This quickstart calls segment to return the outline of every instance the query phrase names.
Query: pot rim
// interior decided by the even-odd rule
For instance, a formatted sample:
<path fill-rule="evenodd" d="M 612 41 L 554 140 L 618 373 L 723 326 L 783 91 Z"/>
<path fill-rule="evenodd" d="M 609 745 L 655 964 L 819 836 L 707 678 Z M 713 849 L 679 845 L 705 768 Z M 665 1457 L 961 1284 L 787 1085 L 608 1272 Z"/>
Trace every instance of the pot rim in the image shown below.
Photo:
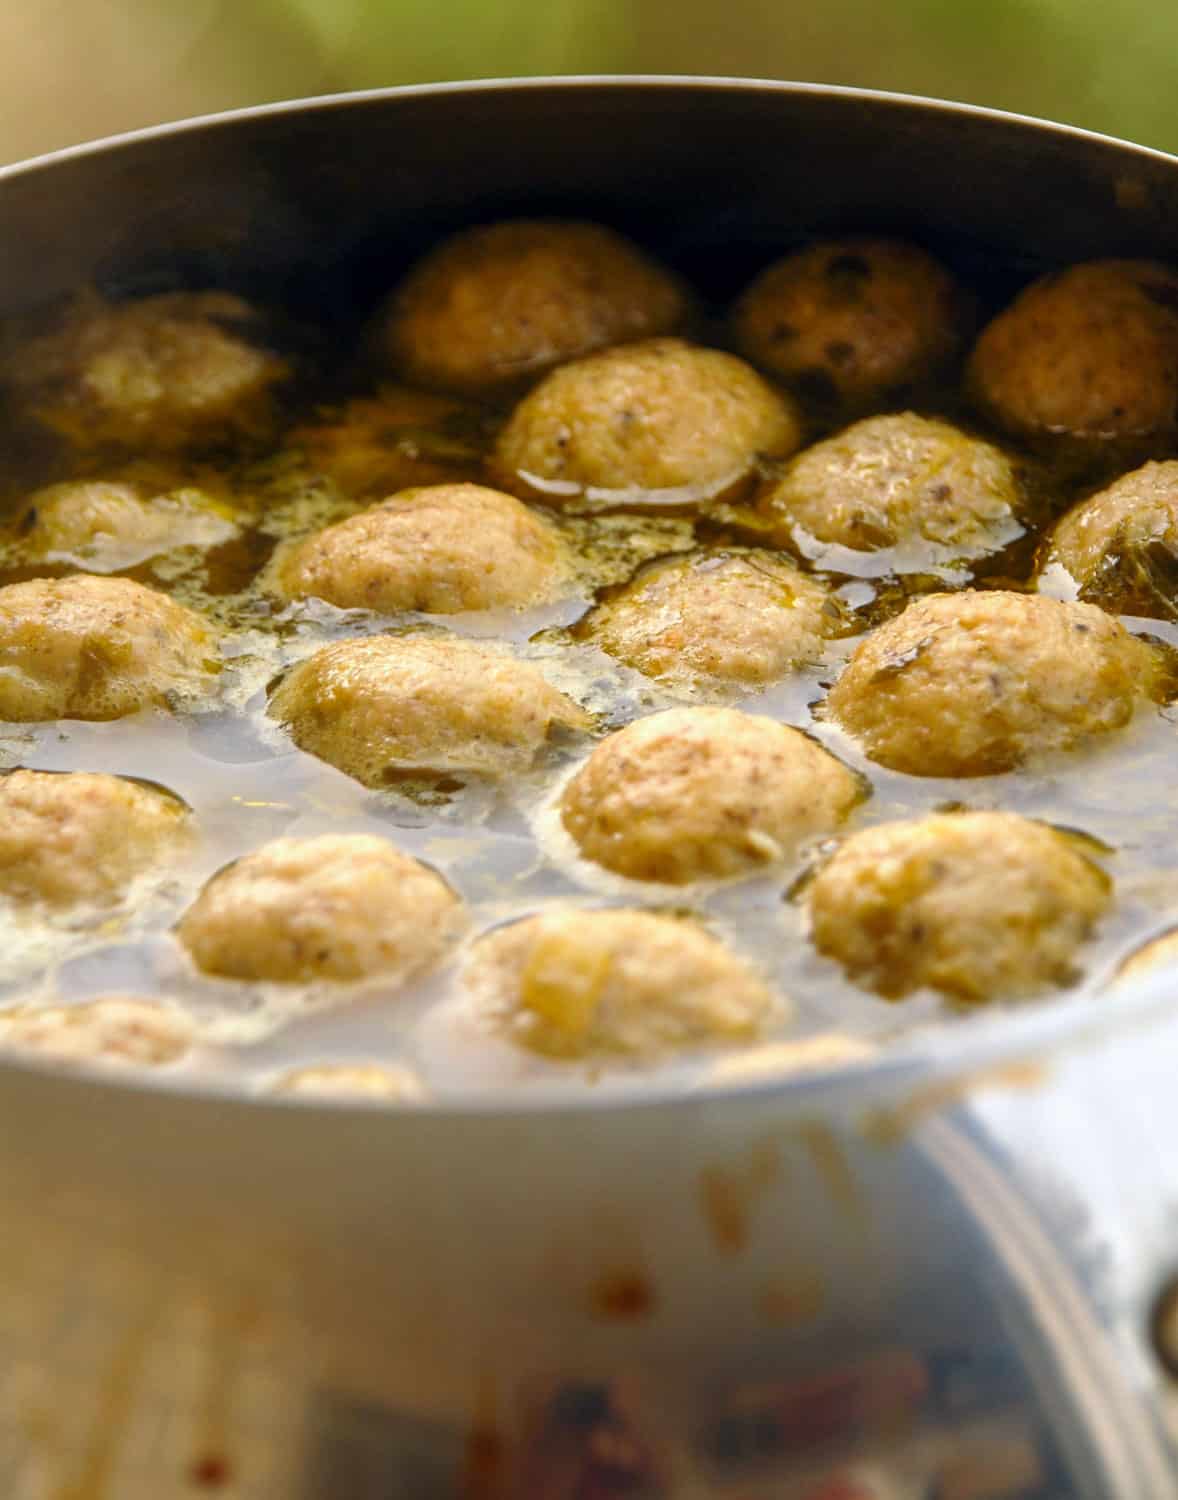
<path fill-rule="evenodd" d="M 522 78 L 498 77 L 400 85 L 293 98 L 188 117 L 115 134 L 56 149 L 0 167 L 0 182 L 62 162 L 75 160 L 156 139 L 230 127 L 242 122 L 294 114 L 309 114 L 369 106 L 394 98 L 456 95 L 542 92 L 549 90 L 592 91 L 704 91 L 720 93 L 778 93 L 802 97 L 834 98 L 889 106 L 899 110 L 960 116 L 1016 126 L 1092 144 L 1106 145 L 1163 164 L 1178 164 L 1178 155 L 1107 134 L 1037 116 L 919 94 L 816 82 L 720 75 L 602 73 L 541 75 Z"/>

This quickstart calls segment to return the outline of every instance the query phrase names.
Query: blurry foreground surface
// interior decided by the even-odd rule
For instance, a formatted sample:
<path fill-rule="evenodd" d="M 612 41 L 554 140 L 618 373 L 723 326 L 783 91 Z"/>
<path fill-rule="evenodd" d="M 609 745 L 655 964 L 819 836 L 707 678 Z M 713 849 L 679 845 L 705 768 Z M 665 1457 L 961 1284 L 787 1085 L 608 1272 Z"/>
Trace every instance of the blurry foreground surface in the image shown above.
<path fill-rule="evenodd" d="M 356 88 L 457 78 L 596 71 L 729 74 L 835 82 L 962 99 L 1072 122 L 1178 151 L 1178 98 L 1172 61 L 1178 54 L 1178 7 L 1170 0 L 1125 0 L 1116 8 L 1090 0 L 786 0 L 38 0 L 0 0 L 0 160 L 9 161 L 59 146 L 184 116 L 284 98 Z"/>

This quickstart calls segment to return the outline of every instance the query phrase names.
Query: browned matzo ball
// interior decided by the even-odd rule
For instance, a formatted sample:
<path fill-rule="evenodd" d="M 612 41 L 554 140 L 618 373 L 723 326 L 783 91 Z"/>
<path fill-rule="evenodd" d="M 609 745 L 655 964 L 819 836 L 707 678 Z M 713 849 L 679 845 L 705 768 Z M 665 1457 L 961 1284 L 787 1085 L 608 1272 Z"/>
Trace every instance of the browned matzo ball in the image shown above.
<path fill-rule="evenodd" d="M 224 501 L 196 485 L 181 482 L 163 487 L 127 479 L 93 479 L 72 480 L 47 486 L 29 495 L 16 516 L 10 532 L 26 558 L 40 562 L 72 564 L 89 572 L 104 573 L 120 571 L 179 547 L 212 548 L 236 535 L 240 520 Z"/>
<path fill-rule="evenodd" d="M 729 354 L 666 338 L 606 350 L 553 371 L 516 406 L 497 443 L 494 465 L 503 482 L 521 493 L 555 501 L 684 490 L 697 502 L 720 494 L 753 472 L 760 458 L 788 456 L 801 444 L 801 428 L 795 407 L 742 361 Z"/>
<path fill-rule="evenodd" d="M 754 969 L 696 923 L 636 910 L 587 910 L 564 908 L 542 912 L 491 932 L 474 946 L 464 977 L 467 987 L 520 1045 L 551 1056 L 573 1058 L 612 1053 L 647 1054 L 670 1048 L 751 1039 L 771 1016 L 785 1014 Z"/>
<path fill-rule="evenodd" d="M 316 596 L 342 608 L 364 608 L 388 613 L 404 609 L 444 614 L 501 607 L 520 608 L 553 598 L 570 574 L 570 561 L 562 539 L 552 523 L 509 495 L 474 484 L 452 484 L 404 491 L 365 511 L 329 527 L 291 549 L 278 563 L 275 576 L 287 597 Z"/>
<path fill-rule="evenodd" d="M 618 234 L 600 225 L 575 221 L 522 219 L 493 223 L 458 233 L 435 248 L 412 268 L 379 318 L 376 340 L 390 362 L 407 380 L 444 389 L 486 395 L 540 374 L 554 366 L 606 346 L 672 331 L 684 320 L 688 301 L 678 280 Z"/>
<path fill-rule="evenodd" d="M 167 703 L 176 694 L 193 694 L 207 686 L 216 646 L 212 631 L 199 616 L 160 593 L 128 579 L 85 575 L 56 579 L 37 579 L 0 588 L 0 720 L 39 721 L 63 718 L 104 720 L 122 717 L 145 707 Z"/>
<path fill-rule="evenodd" d="M 1044 569 L 1060 566 L 1078 588 L 1080 598 L 1119 614 L 1166 618 L 1178 613 L 1178 461 L 1146 464 L 1070 509 L 1052 531 L 1044 559 Z"/>
<path fill-rule="evenodd" d="M 167 793 L 121 777 L 99 773 L 16 770 L 0 776 L 0 897 L 11 904 L 68 908 L 87 903 L 106 905 L 122 900 L 133 880 L 181 849 L 191 829 L 185 806 Z"/>
<path fill-rule="evenodd" d="M 219 445 L 229 438 L 264 435 L 273 425 L 275 388 L 291 376 L 289 363 L 256 342 L 259 322 L 256 312 L 242 299 L 220 291 L 171 293 L 112 305 L 91 297 L 70 310 L 57 328 L 10 352 L 3 378 L 30 413 L 83 447 L 114 446 L 159 452 Z"/>
<path fill-rule="evenodd" d="M 1032 754 L 1073 747 L 1087 738 L 1123 727 L 1159 680 L 1159 663 L 1154 651 L 1097 607 L 1019 593 L 965 591 L 922 597 L 862 640 L 826 699 L 826 714 L 859 741 L 868 757 L 891 769 L 926 776 L 976 776 L 1012 770 Z"/>
<path fill-rule="evenodd" d="M 969 302 L 949 272 L 926 251 L 905 242 L 866 236 L 852 236 L 817 243 L 780 259 L 764 270 L 741 296 L 732 314 L 737 341 L 743 354 L 775 375 L 825 398 L 834 397 L 851 406 L 864 406 L 893 391 L 928 379 L 951 360 L 961 345 Z"/>
<path fill-rule="evenodd" d="M 358 981 L 378 976 L 397 981 L 438 960 L 461 921 L 461 903 L 441 877 L 385 840 L 368 834 L 277 839 L 219 871 L 207 884 L 180 921 L 176 934 L 200 970 L 230 979 L 283 982 Z"/>
<path fill-rule="evenodd" d="M 620 876 L 674 885 L 751 874 L 791 855 L 805 840 L 832 830 L 863 795 L 859 779 L 823 748 L 797 730 L 767 718 L 719 707 L 671 709 L 636 721 L 604 739 L 564 789 L 559 805 L 563 825 L 585 858 Z"/>
<path fill-rule="evenodd" d="M 727 686 L 757 687 L 779 678 L 798 665 L 819 659 L 826 639 L 840 631 L 844 614 L 828 585 L 799 571 L 789 560 L 766 550 L 724 550 L 711 548 L 656 562 L 640 571 L 630 583 L 593 609 L 580 624 L 577 632 L 620 661 L 652 677 L 688 687 Z"/>
<path fill-rule="evenodd" d="M 864 552 L 895 549 L 894 571 L 919 571 L 936 562 L 976 558 L 1000 549 L 1021 534 L 1022 491 L 1015 463 L 997 447 L 972 437 L 948 423 L 908 412 L 865 419 L 802 452 L 790 462 L 781 478 L 758 497 L 757 508 L 772 527 L 771 540 L 819 560 L 820 550 L 812 544 L 833 545 Z"/>
<path fill-rule="evenodd" d="M 1108 260 L 1084 263 L 1044 277 L 1030 285 L 984 329 L 970 357 L 967 380 L 974 397 L 983 410 L 1014 434 L 1066 436 L 1088 439 L 1141 438 L 1173 430 L 1178 412 L 1178 273 L 1156 262 Z"/>
<path fill-rule="evenodd" d="M 449 769 L 501 776 L 528 767 L 554 727 L 588 728 L 587 716 L 575 703 L 551 685 L 536 667 L 488 646 L 453 638 L 381 636 L 330 644 L 291 670 L 271 697 L 268 713 L 287 726 L 296 744 L 371 787 L 382 787 L 397 768 Z"/>
<path fill-rule="evenodd" d="M 1076 842 L 1044 825 L 1003 811 L 939 814 L 875 827 L 849 836 L 811 882 L 806 896 L 815 947 L 840 963 L 854 981 L 892 1000 L 926 987 L 967 1002 L 1026 996 L 1076 978 L 1078 949 L 1110 902 L 1110 881 L 1103 871 L 1077 850 Z"/>

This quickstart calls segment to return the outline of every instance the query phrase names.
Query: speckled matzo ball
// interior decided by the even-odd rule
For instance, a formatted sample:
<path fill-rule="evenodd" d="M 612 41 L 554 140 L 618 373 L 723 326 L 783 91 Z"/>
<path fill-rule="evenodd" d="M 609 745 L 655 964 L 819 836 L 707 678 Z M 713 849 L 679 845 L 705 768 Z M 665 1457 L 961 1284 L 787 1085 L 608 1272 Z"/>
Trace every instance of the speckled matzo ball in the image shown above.
<path fill-rule="evenodd" d="M 801 572 L 790 560 L 763 549 L 709 549 L 661 560 L 642 570 L 630 583 L 593 609 L 578 626 L 578 634 L 629 666 L 669 684 L 693 688 L 761 686 L 820 656 L 825 640 L 843 628 L 845 614 L 828 585 Z"/>
<path fill-rule="evenodd" d="M 1007 812 L 941 814 L 869 828 L 848 838 L 808 886 L 807 901 L 814 945 L 842 965 L 852 980 L 892 1000 L 927 987 L 964 1002 L 1023 997 L 1076 978 L 1078 950 L 1111 901 L 1108 875 L 1079 851 L 1074 840 L 1042 824 Z"/>
<path fill-rule="evenodd" d="M 157 591 L 128 579 L 85 575 L 54 579 L 37 579 L 0 588 L 0 720 L 40 721 L 64 718 L 102 720 L 113 719 L 208 690 L 217 645 L 212 630 L 199 616 Z"/>
<path fill-rule="evenodd" d="M 868 757 L 889 768 L 916 775 L 969 777 L 1013 770 L 1031 755 L 1074 747 L 1086 739 L 1126 726 L 1140 701 L 1156 691 L 1160 667 L 1154 650 L 1096 607 L 1006 591 L 967 591 L 917 598 L 897 617 L 869 634 L 857 648 L 826 699 L 825 714 L 858 740 Z"/>
<path fill-rule="evenodd" d="M 969 302 L 949 271 L 928 253 L 911 243 L 866 236 L 853 236 L 816 243 L 774 262 L 747 288 L 734 309 L 733 319 L 738 345 L 748 358 L 806 392 L 861 407 L 898 389 L 929 379 L 950 361 L 961 345 Z"/>
<path fill-rule="evenodd" d="M 678 280 L 615 232 L 603 226 L 578 221 L 521 219 L 488 224 L 459 233 L 434 248 L 412 268 L 377 321 L 376 342 L 394 367 L 413 383 L 469 393 L 493 393 L 600 347 L 673 331 L 686 315 L 687 299 Z"/>
<path fill-rule="evenodd" d="M 1146 464 L 1071 508 L 1057 524 L 1047 545 L 1041 577 L 1060 567 L 1084 600 L 1119 614 L 1168 618 L 1178 613 L 1178 461 Z"/>
<path fill-rule="evenodd" d="M 735 356 L 667 337 L 605 351 L 555 370 L 517 405 L 497 442 L 493 467 L 507 487 L 554 502 L 631 496 L 636 492 L 686 491 L 686 499 L 701 501 L 723 493 L 753 472 L 760 459 L 786 457 L 801 444 L 801 427 L 794 405 Z"/>
<path fill-rule="evenodd" d="M 31 906 L 65 909 L 87 904 L 108 905 L 123 900 L 132 882 L 169 856 L 181 853 L 192 832 L 188 809 L 169 793 L 120 777 L 100 773 L 17 770 L 0 776 L 0 899 L 19 908 Z"/>
<path fill-rule="evenodd" d="M 529 766 L 555 727 L 587 728 L 589 719 L 575 703 L 550 684 L 537 667 L 489 646 L 453 638 L 381 636 L 332 644 L 292 669 L 271 697 L 268 713 L 287 726 L 296 744 L 371 787 L 382 787 L 397 768 L 451 769 L 486 775 L 505 775 Z"/>
<path fill-rule="evenodd" d="M 0 1049 L 37 1056 L 50 1061 L 80 1065 L 93 1063 L 140 1067 L 158 1067 L 181 1061 L 193 1045 L 197 1031 L 193 1020 L 176 1005 L 134 995 L 107 995 L 88 1001 L 65 1005 L 25 1005 L 0 1013 Z"/>
<path fill-rule="evenodd" d="M 1103 440 L 1147 437 L 1173 430 L 1178 412 L 1178 272 L 1151 261 L 1108 260 L 1087 262 L 1046 276 L 1030 285 L 984 329 L 972 353 L 967 374 L 972 395 L 985 412 L 1014 434 Z"/>
<path fill-rule="evenodd" d="M 770 528 L 770 539 L 817 561 L 825 561 L 823 549 L 832 545 L 868 553 L 894 548 L 894 571 L 920 571 L 933 563 L 981 557 L 1004 546 L 1023 532 L 1018 518 L 1025 504 L 1016 464 L 998 448 L 965 433 L 948 423 L 909 412 L 866 418 L 793 458 L 780 479 L 759 495 L 756 508 Z"/>
<path fill-rule="evenodd" d="M 161 486 L 134 480 L 75 479 L 45 487 L 31 494 L 18 511 L 10 535 L 26 557 L 51 563 L 67 563 L 89 572 L 110 573 L 128 568 L 180 547 L 210 548 L 231 539 L 239 530 L 239 518 L 229 504 L 198 486 L 178 482 Z"/>
<path fill-rule="evenodd" d="M 469 992 L 519 1044 L 552 1057 L 577 1058 L 603 1054 L 652 1054 L 661 1050 L 752 1039 L 770 1018 L 780 1018 L 787 1010 L 746 962 L 693 922 L 636 910 L 587 910 L 564 908 L 545 912 L 495 930 L 475 944 L 464 977 Z"/>
<path fill-rule="evenodd" d="M 220 291 L 170 293 L 112 305 L 90 297 L 69 310 L 57 327 L 9 353 L 2 376 L 29 412 L 82 447 L 115 446 L 160 453 L 223 444 L 229 439 L 266 434 L 273 425 L 275 388 L 291 376 L 290 365 L 260 342 L 258 314 L 244 300 Z"/>
<path fill-rule="evenodd" d="M 316 596 L 342 608 L 364 608 L 384 612 L 411 610 L 442 614 L 499 608 L 521 608 L 553 598 L 570 575 L 571 562 L 561 537 L 549 519 L 538 515 L 512 496 L 474 484 L 452 484 L 404 491 L 365 511 L 329 527 L 291 549 L 278 563 L 275 576 L 287 597 Z"/>
<path fill-rule="evenodd" d="M 863 795 L 860 780 L 828 752 L 797 730 L 766 718 L 723 707 L 671 709 L 639 720 L 605 738 L 565 787 L 560 800 L 560 819 L 584 858 L 627 878 L 673 885 L 752 874 L 793 854 L 804 841 L 833 829 Z"/>
<path fill-rule="evenodd" d="M 329 835 L 275 840 L 224 868 L 207 883 L 177 926 L 177 937 L 203 972 L 228 979 L 281 982 L 356 981 L 379 977 L 395 983 L 437 961 L 461 922 L 461 903 L 441 877 L 382 838 L 366 835 Z"/>

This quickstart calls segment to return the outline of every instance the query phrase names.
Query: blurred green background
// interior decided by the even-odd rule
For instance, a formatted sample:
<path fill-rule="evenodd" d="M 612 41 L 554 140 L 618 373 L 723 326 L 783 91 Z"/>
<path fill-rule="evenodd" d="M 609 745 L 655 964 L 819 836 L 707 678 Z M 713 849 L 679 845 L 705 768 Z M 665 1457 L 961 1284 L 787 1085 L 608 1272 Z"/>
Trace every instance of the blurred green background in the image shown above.
<path fill-rule="evenodd" d="M 963 99 L 1061 119 L 1178 151 L 1178 0 L 956 0 L 0 0 L 0 160 L 12 160 L 60 145 L 185 115 L 293 96 L 405 82 L 552 72 L 708 72 L 851 83 Z"/>

